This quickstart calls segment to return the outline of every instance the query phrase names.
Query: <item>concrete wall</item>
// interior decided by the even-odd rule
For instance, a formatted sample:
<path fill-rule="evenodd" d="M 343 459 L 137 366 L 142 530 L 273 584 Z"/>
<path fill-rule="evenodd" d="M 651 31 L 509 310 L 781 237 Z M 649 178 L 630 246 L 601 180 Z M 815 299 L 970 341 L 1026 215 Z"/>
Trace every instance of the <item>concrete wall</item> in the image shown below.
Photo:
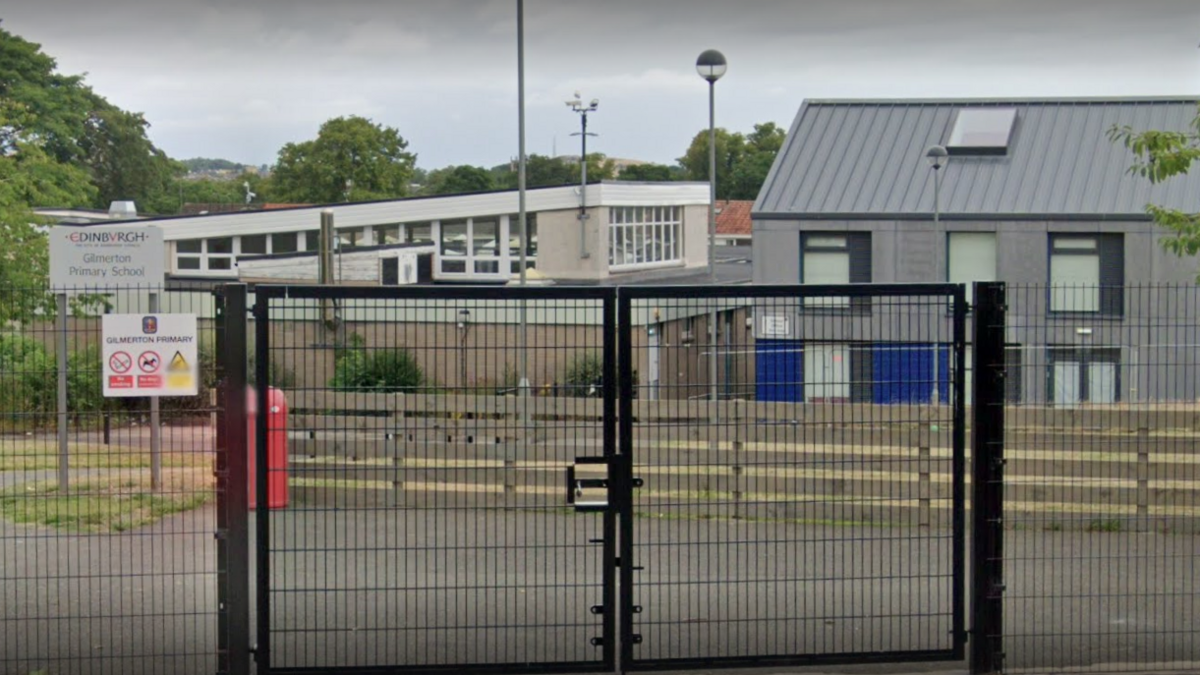
<path fill-rule="evenodd" d="M 550 278 L 574 280 L 599 280 L 608 277 L 608 238 L 600 233 L 607 234 L 608 208 L 589 208 L 586 229 L 589 257 L 585 259 L 580 259 L 580 230 L 578 218 L 578 210 L 542 212 L 538 214 L 538 252 L 537 269 Z"/>

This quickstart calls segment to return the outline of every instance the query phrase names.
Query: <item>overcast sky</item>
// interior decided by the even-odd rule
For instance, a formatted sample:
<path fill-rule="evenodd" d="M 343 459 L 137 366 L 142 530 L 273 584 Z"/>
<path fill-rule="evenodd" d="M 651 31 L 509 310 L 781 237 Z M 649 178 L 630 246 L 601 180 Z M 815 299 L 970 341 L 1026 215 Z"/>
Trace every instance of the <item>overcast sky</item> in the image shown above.
<path fill-rule="evenodd" d="M 1172 95 L 1200 93 L 1200 2 L 1193 0 L 540 0 L 526 0 L 527 150 L 534 154 L 578 154 L 578 118 L 562 103 L 576 90 L 601 105 L 589 119 L 591 151 L 672 164 L 707 121 L 707 86 L 694 72 L 695 57 L 706 48 L 718 48 L 728 56 L 729 72 L 717 85 L 717 125 L 748 133 L 756 122 L 773 121 L 787 128 L 804 98 L 1007 96 Z M 146 114 L 152 139 L 173 157 L 208 156 L 255 164 L 272 163 L 281 144 L 313 138 L 320 123 L 332 116 L 358 114 L 398 129 L 424 169 L 464 163 L 491 167 L 517 155 L 516 0 L 15 0 L 0 11 L 5 29 L 44 46 L 65 73 L 87 73 L 89 83 L 113 103 Z"/>

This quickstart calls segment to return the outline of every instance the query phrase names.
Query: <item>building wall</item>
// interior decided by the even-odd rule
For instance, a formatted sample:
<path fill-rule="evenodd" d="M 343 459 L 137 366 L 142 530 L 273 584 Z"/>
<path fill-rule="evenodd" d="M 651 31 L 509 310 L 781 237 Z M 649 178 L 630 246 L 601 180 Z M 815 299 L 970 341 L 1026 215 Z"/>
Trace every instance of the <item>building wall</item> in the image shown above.
<path fill-rule="evenodd" d="M 693 206 L 683 207 L 684 253 L 686 267 L 703 267 L 707 265 L 708 245 L 708 206 Z"/>
<path fill-rule="evenodd" d="M 608 272 L 607 237 L 601 237 L 599 233 L 607 231 L 608 208 L 597 207 L 588 209 L 586 229 L 589 257 L 585 259 L 580 259 L 580 230 L 577 210 L 546 211 L 538 214 L 538 254 L 537 269 L 550 278 L 576 280 L 595 280 L 607 278 Z"/>
<path fill-rule="evenodd" d="M 1195 287 L 1197 260 L 1180 258 L 1162 248 L 1166 233 L 1149 222 L 1049 221 L 943 221 L 937 231 L 929 221 L 795 221 L 756 221 L 754 239 L 754 283 L 787 284 L 799 282 L 800 231 L 870 231 L 872 235 L 872 283 L 937 282 L 946 281 L 946 232 L 988 231 L 997 233 L 997 276 L 1009 284 L 1008 342 L 1021 354 L 1021 401 L 1042 404 L 1053 398 L 1051 349 L 1085 351 L 1108 350 L 1118 355 L 1118 398 L 1125 402 L 1200 399 L 1200 290 Z M 1121 316 L 1051 314 L 1048 310 L 1049 233 L 1100 233 L 1124 233 L 1125 307 Z M 945 315 L 909 316 L 884 335 L 871 326 L 879 323 L 878 308 L 870 315 L 850 318 L 846 326 L 855 326 L 847 334 L 875 340 L 926 340 L 930 326 L 944 321 Z M 815 334 L 838 340 L 818 314 L 796 311 L 796 339 Z"/>

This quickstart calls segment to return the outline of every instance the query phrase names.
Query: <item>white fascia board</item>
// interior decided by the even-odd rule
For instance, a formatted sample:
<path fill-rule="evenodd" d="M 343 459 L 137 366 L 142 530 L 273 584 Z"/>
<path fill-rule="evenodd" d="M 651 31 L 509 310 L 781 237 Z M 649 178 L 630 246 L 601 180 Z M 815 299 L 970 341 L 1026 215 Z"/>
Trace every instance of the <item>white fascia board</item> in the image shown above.
<path fill-rule="evenodd" d="M 413 223 L 518 213 L 519 193 L 515 191 L 501 192 L 277 210 L 139 220 L 139 225 L 156 225 L 162 228 L 165 241 L 175 240 L 299 231 L 320 228 L 320 212 L 327 209 L 333 210 L 335 227 L 339 229 L 398 223 Z M 707 183 L 626 183 L 614 182 L 588 186 L 588 204 L 602 206 L 652 206 L 708 204 L 708 187 Z M 579 207 L 579 186 L 559 187 L 527 191 L 527 211 L 531 213 L 574 209 Z"/>

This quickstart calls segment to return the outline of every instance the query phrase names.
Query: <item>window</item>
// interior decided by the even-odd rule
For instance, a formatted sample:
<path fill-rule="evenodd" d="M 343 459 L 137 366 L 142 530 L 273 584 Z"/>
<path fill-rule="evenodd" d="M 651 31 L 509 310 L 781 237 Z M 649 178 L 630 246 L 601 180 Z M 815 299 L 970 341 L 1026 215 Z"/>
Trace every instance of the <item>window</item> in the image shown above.
<path fill-rule="evenodd" d="M 422 224 L 411 224 L 406 226 L 406 243 L 433 243 L 432 226 L 427 223 Z"/>
<path fill-rule="evenodd" d="M 1119 234 L 1090 235 L 1052 234 L 1050 241 L 1050 312 L 1080 312 L 1118 315 L 1122 314 L 1124 273 L 1123 258 L 1123 236 Z"/>
<path fill-rule="evenodd" d="M 206 260 L 205 269 L 219 271 L 231 270 L 233 266 L 233 249 L 234 241 L 233 237 L 222 237 L 205 239 L 205 246 Z"/>
<path fill-rule="evenodd" d="M 509 246 L 510 270 L 512 274 L 518 274 L 520 263 L 520 244 L 519 215 L 515 214 L 509 217 Z M 536 268 L 537 240 L 538 236 L 536 214 L 526 213 L 527 242 L 526 249 L 526 269 Z"/>
<path fill-rule="evenodd" d="M 305 239 L 304 250 L 307 252 L 314 252 L 319 251 L 320 241 L 320 230 L 308 230 L 303 233 Z"/>
<path fill-rule="evenodd" d="M 278 233 L 271 235 L 271 252 L 274 254 L 291 253 L 297 252 L 298 248 L 298 233 L 294 232 Z"/>
<path fill-rule="evenodd" d="M 1006 155 L 1010 139 L 1016 118 L 1016 110 L 1009 108 L 969 108 L 958 110 L 946 147 L 950 155 Z"/>
<path fill-rule="evenodd" d="M 870 234 L 866 232 L 846 233 L 802 233 L 802 253 L 800 280 L 802 284 L 829 285 L 870 282 Z M 846 307 L 851 304 L 849 297 L 806 298 L 805 305 L 819 307 Z"/>
<path fill-rule="evenodd" d="M 442 274 L 467 274 L 496 275 L 500 273 L 500 221 L 495 218 L 482 218 L 463 221 L 442 222 L 440 235 L 441 269 Z"/>
<path fill-rule="evenodd" d="M 401 225 L 397 224 L 391 225 L 382 225 L 373 227 L 373 243 L 376 245 L 386 245 L 402 243 L 401 232 Z"/>
<path fill-rule="evenodd" d="M 346 249 L 356 247 L 362 243 L 363 233 L 362 229 L 346 229 L 344 230 L 337 230 L 337 243 L 338 249 Z"/>
<path fill-rule="evenodd" d="M 1049 349 L 1051 368 L 1051 402 L 1057 406 L 1072 406 L 1082 402 L 1107 404 L 1117 402 L 1120 398 L 1120 355 L 1118 349 L 1061 347 Z"/>
<path fill-rule="evenodd" d="M 997 281 L 996 268 L 996 234 L 992 232 L 956 232 L 948 234 L 947 250 L 948 254 L 947 269 L 947 280 L 951 283 L 966 283 L 968 302 L 974 303 L 972 282 Z"/>
<path fill-rule="evenodd" d="M 240 254 L 251 255 L 264 255 L 268 253 L 267 243 L 268 239 L 267 235 L 244 235 L 240 237 Z"/>
<path fill-rule="evenodd" d="M 613 207 L 609 209 L 609 264 L 611 268 L 626 268 L 682 262 L 683 249 L 682 232 L 682 208 L 673 206 L 659 207 Z"/>
<path fill-rule="evenodd" d="M 176 242 L 175 246 L 177 255 L 176 260 L 176 266 L 177 270 L 200 270 L 203 250 L 203 240 L 181 240 Z"/>

